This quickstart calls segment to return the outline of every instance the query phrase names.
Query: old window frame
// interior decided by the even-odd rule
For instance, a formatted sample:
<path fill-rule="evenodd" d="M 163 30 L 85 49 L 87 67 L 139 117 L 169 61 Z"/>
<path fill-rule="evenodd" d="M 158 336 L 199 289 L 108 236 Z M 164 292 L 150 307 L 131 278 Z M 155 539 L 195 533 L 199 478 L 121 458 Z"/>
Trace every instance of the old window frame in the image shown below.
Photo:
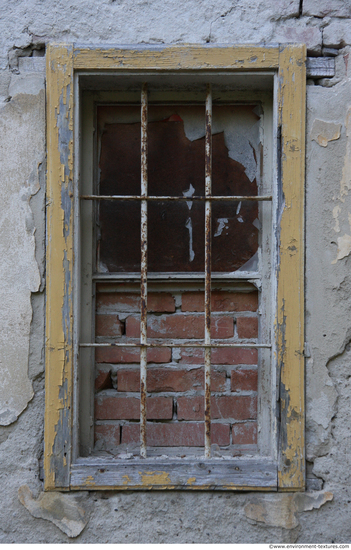
<path fill-rule="evenodd" d="M 306 52 L 304 45 L 286 45 L 279 47 L 236 46 L 230 47 L 182 46 L 159 48 L 89 48 L 63 44 L 51 44 L 47 53 L 47 136 L 48 158 L 47 189 L 47 285 L 46 318 L 46 391 L 44 468 L 46 490 L 93 489 L 182 489 L 279 490 L 284 491 L 305 490 L 304 437 L 304 179 Z M 111 71 L 199 71 L 204 70 L 236 72 L 274 71 L 276 112 L 275 133 L 277 144 L 277 175 L 275 199 L 273 203 L 277 241 L 276 290 L 273 351 L 279 372 L 277 386 L 279 424 L 277 461 L 232 460 L 216 469 L 216 476 L 210 475 L 213 463 L 202 460 L 195 464 L 174 465 L 168 470 L 165 464 L 144 462 L 133 467 L 128 463 L 106 463 L 101 459 L 79 459 L 74 436 L 78 398 L 77 374 L 76 370 L 78 325 L 77 312 L 78 293 L 73 285 L 75 264 L 78 260 L 75 245 L 76 223 L 74 213 L 78 211 L 77 181 L 79 177 L 79 160 L 74 148 L 80 133 L 76 123 L 79 104 L 79 71 Z"/>

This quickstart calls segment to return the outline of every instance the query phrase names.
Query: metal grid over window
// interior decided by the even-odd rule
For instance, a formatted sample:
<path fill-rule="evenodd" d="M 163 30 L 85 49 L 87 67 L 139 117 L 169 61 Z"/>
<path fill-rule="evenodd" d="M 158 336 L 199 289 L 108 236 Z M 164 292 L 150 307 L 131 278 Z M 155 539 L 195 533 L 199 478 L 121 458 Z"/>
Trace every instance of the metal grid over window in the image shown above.
<path fill-rule="evenodd" d="M 191 197 L 191 201 L 201 201 L 205 203 L 205 239 L 204 246 L 205 250 L 204 281 L 204 339 L 195 343 L 173 343 L 169 341 L 163 343 L 152 343 L 147 340 L 147 312 L 148 248 L 148 201 L 179 201 L 190 200 L 184 196 L 153 196 L 148 194 L 148 85 L 144 82 L 141 92 L 141 191 L 140 195 L 82 195 L 81 200 L 106 201 L 140 201 L 141 209 L 141 229 L 140 233 L 141 265 L 140 281 L 141 297 L 141 320 L 140 343 L 106 343 L 80 343 L 80 347 L 110 347 L 114 346 L 140 348 L 140 457 L 147 458 L 147 412 L 146 408 L 147 388 L 147 349 L 151 347 L 186 348 L 200 348 L 204 349 L 205 401 L 204 405 L 205 423 L 205 459 L 211 458 L 211 348 L 225 347 L 250 348 L 271 348 L 271 343 L 217 343 L 211 342 L 211 280 L 212 202 L 230 201 L 234 202 L 255 201 L 272 201 L 272 195 L 255 195 L 251 196 L 233 195 L 218 196 L 212 194 L 212 93 L 211 84 L 206 84 L 205 115 L 205 195 Z"/>

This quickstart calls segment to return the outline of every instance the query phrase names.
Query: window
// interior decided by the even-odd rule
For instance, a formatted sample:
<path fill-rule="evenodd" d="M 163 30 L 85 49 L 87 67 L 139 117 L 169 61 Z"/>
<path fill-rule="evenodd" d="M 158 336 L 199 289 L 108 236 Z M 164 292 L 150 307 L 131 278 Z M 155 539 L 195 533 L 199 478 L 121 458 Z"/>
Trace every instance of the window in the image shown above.
<path fill-rule="evenodd" d="M 48 116 L 48 204 L 45 483 L 47 489 L 115 488 L 126 489 L 161 488 L 299 490 L 304 488 L 303 297 L 303 252 L 305 49 L 301 45 L 278 48 L 235 47 L 213 48 L 192 46 L 157 49 L 89 49 L 55 44 L 49 48 L 47 70 Z M 237 161 L 246 155 L 238 136 L 250 131 L 251 165 Z M 103 391 L 94 396 L 95 361 L 99 371 L 98 384 Z M 141 292 L 141 322 L 137 294 Z M 140 353 L 140 373 L 134 366 Z"/>

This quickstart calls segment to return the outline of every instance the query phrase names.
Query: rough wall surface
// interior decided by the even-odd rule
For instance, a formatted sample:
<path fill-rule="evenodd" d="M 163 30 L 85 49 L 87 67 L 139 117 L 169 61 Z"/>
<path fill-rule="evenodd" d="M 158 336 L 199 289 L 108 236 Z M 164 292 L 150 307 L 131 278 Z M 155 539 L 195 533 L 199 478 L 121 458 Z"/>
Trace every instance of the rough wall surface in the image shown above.
<path fill-rule="evenodd" d="M 296 542 L 349 542 L 351 537 L 350 516 L 351 491 L 348 476 L 351 463 L 350 427 L 351 423 L 350 403 L 351 277 L 351 69 L 349 59 L 351 40 L 351 4 L 341 0 L 285 0 L 262 2 L 223 0 L 215 2 L 192 0 L 186 2 L 106 0 L 98 4 L 90 0 L 31 1 L 17 0 L 0 6 L 0 29 L 2 40 L 0 55 L 1 194 L 2 198 L 0 245 L 1 261 L 0 371 L 2 384 L 0 390 L 0 542 L 67 542 L 69 537 L 78 542 Z M 39 464 L 43 451 L 44 369 L 44 337 L 45 151 L 45 91 L 43 54 L 46 42 L 56 40 L 86 43 L 159 44 L 192 43 L 248 43 L 305 42 L 310 55 L 321 55 L 335 48 L 336 74 L 334 78 L 313 82 L 307 87 L 306 252 L 306 413 L 309 492 L 303 495 L 284 494 L 158 493 L 80 493 L 50 497 L 43 495 Z"/>

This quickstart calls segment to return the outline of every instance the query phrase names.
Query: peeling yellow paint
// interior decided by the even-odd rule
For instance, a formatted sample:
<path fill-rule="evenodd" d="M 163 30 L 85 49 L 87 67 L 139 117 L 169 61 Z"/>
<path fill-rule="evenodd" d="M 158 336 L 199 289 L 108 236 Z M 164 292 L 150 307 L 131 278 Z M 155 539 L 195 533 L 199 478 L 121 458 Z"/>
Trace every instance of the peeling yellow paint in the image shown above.
<path fill-rule="evenodd" d="M 248 46 L 205 48 L 201 45 L 188 45 L 174 46 L 157 49 L 140 48 L 136 49 L 123 49 L 83 48 L 75 50 L 74 63 L 74 69 L 95 70 L 99 69 L 158 70 L 189 70 L 207 69 L 216 70 L 225 69 L 238 70 L 247 69 L 251 70 L 260 69 L 274 69 L 278 68 L 279 53 L 278 48 L 263 48 L 252 45 Z"/>
<path fill-rule="evenodd" d="M 193 485 L 196 481 L 196 477 L 192 477 L 188 479 L 187 484 L 188 485 Z"/>
<path fill-rule="evenodd" d="M 69 471 L 71 440 L 71 420 L 68 411 L 72 411 L 72 298 L 72 276 L 68 271 L 72 270 L 73 260 L 72 232 L 73 224 L 73 207 L 69 213 L 69 204 L 62 205 L 62 197 L 72 187 L 73 151 L 73 139 L 68 137 L 73 127 L 73 47 L 64 45 L 48 46 L 47 57 L 47 145 L 48 153 L 47 176 L 47 241 L 46 292 L 46 373 L 45 382 L 46 396 L 45 419 L 45 453 L 44 457 L 45 479 L 45 489 L 64 488 L 69 487 Z M 61 143 L 59 132 L 65 130 L 62 126 L 67 126 L 65 137 L 68 141 Z M 64 120 L 59 120 L 62 115 L 63 104 L 67 106 Z"/>
<path fill-rule="evenodd" d="M 94 480 L 94 477 L 92 476 L 88 476 L 86 479 L 85 484 L 89 486 L 95 486 L 96 484 Z"/>
<path fill-rule="evenodd" d="M 281 410 L 280 461 L 278 472 L 278 486 L 280 490 L 295 490 L 304 487 L 304 359 L 303 355 L 304 343 L 304 174 L 305 152 L 306 54 L 305 46 L 287 46 L 281 50 L 279 62 L 279 122 L 281 126 L 282 144 L 281 178 L 282 192 L 285 202 L 281 216 L 280 233 L 280 259 L 278 273 L 276 331 L 277 341 L 277 356 L 280 369 L 281 383 Z M 293 254 L 291 248 L 293 242 Z"/>
<path fill-rule="evenodd" d="M 143 486 L 154 485 L 168 485 L 172 483 L 169 476 L 169 473 L 162 471 L 150 471 L 148 472 L 138 472 L 141 476 L 141 481 Z"/>
<path fill-rule="evenodd" d="M 123 485 L 127 485 L 132 482 L 131 481 L 131 480 L 129 476 L 127 475 L 123 475 L 122 478 L 126 478 L 124 482 L 123 480 Z"/>

